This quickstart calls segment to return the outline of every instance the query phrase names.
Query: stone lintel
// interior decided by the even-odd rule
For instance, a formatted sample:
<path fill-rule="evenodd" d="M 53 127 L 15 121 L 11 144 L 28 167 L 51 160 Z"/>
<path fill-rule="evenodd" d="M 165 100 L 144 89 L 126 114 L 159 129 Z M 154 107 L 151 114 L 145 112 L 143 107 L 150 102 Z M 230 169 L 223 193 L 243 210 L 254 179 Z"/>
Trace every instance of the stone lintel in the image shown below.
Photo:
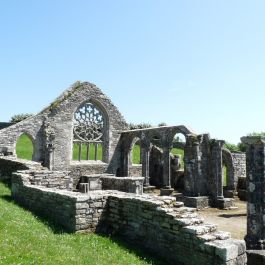
<path fill-rule="evenodd" d="M 247 137 L 242 137 L 241 140 L 244 144 L 250 145 L 261 144 L 265 144 L 265 136 L 245 136 Z"/>

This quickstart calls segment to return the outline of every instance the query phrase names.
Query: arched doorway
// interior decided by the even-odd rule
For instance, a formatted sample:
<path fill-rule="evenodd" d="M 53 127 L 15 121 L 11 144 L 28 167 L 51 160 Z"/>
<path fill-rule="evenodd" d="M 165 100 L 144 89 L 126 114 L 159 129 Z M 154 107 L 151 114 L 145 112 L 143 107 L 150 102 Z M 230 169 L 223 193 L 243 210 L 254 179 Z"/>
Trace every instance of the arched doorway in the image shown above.
<path fill-rule="evenodd" d="M 33 141 L 30 136 L 25 133 L 24 133 L 17 139 L 16 146 L 16 152 L 17 158 L 29 160 L 32 160 L 33 158 L 34 150 L 34 146 Z"/>
<path fill-rule="evenodd" d="M 171 186 L 176 189 L 183 189 L 184 187 L 184 154 L 185 150 L 186 140 L 185 136 L 181 133 L 176 133 L 173 139 L 172 143 L 172 147 L 170 151 L 171 163 L 171 169 L 170 167 L 171 173 Z"/>

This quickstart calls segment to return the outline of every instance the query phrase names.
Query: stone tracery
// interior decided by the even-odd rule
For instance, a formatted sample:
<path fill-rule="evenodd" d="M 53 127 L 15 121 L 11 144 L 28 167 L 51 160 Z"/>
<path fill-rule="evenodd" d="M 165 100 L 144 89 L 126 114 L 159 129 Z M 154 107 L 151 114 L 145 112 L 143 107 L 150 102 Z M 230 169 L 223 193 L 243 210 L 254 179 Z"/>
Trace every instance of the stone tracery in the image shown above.
<path fill-rule="evenodd" d="M 81 105 L 79 109 L 75 112 L 74 119 L 74 140 L 79 140 L 85 142 L 98 141 L 102 141 L 103 135 L 104 121 L 104 117 L 102 113 L 95 105 L 90 102 L 86 102 Z"/>

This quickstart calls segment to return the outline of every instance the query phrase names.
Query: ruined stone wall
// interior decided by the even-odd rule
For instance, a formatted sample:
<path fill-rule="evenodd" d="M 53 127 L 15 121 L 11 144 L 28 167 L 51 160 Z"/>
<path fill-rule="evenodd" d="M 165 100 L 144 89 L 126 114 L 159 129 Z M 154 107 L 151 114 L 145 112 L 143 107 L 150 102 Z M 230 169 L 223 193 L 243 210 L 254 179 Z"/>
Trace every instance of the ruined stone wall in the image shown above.
<path fill-rule="evenodd" d="M 114 190 L 126 192 L 131 193 L 139 194 L 143 194 L 143 186 L 144 178 L 142 177 L 123 177 L 105 176 L 107 177 L 102 176 L 100 179 L 102 182 L 102 188 L 105 190 Z"/>
<path fill-rule="evenodd" d="M 30 185 L 25 175 L 18 173 L 13 174 L 12 195 L 18 203 L 41 215 L 51 218 L 67 230 L 72 232 L 85 230 L 104 232 L 110 234 L 115 234 L 152 251 L 166 260 L 171 264 L 200 265 L 242 265 L 246 264 L 245 246 L 243 241 L 229 239 L 229 234 L 225 233 L 216 232 L 216 226 L 207 224 L 203 224 L 203 220 L 197 216 L 194 209 L 183 207 L 183 203 L 177 202 L 171 197 L 138 196 L 134 194 L 128 194 L 119 192 L 105 191 L 96 191 L 89 194 L 83 194 Z"/>
<path fill-rule="evenodd" d="M 16 143 L 20 135 L 24 133 L 30 137 L 33 143 L 34 149 L 33 160 L 41 162 L 50 169 L 59 170 L 69 170 L 72 163 L 72 159 L 73 143 L 73 131 L 74 115 L 77 109 L 85 102 L 90 102 L 100 109 L 104 115 L 105 124 L 103 142 L 103 161 L 106 165 L 97 170 L 107 171 L 114 174 L 119 167 L 121 159 L 119 142 L 120 136 L 120 131 L 127 129 L 127 125 L 123 117 L 107 96 L 102 93 L 102 91 L 93 84 L 86 82 L 83 83 L 77 82 L 67 90 L 50 105 L 37 115 L 22 121 L 7 128 L 0 130 L 0 154 L 4 150 L 6 155 L 16 155 Z M 95 170 L 93 160 L 89 166 L 86 161 L 86 170 L 91 171 Z M 83 161 L 78 164 L 82 165 Z"/>
<path fill-rule="evenodd" d="M 108 213 L 107 221 L 110 226 L 109 228 L 113 233 L 154 252 L 172 264 L 202 265 L 233 264 L 246 264 L 245 246 L 243 241 L 227 239 L 230 237 L 225 233 L 216 232 L 216 226 L 202 223 L 204 222 L 194 213 L 194 209 L 182 207 L 182 203 L 175 202 L 171 197 L 167 197 L 157 200 L 146 197 L 129 197 L 128 195 L 118 194 L 109 196 L 108 205 Z M 167 206 L 175 203 L 173 208 Z"/>
<path fill-rule="evenodd" d="M 48 189 L 44 187 L 30 185 L 27 174 L 26 176 L 21 173 L 14 173 L 12 177 L 12 196 L 17 203 L 42 216 L 51 218 L 55 222 L 60 225 L 68 231 L 73 232 L 76 230 L 76 210 L 75 212 L 76 204 L 76 198 L 67 195 L 67 191 L 51 189 Z"/>
<path fill-rule="evenodd" d="M 103 160 L 108 166 L 109 172 L 114 172 L 119 165 L 120 159 L 119 152 L 115 152 L 117 147 L 120 136 L 119 131 L 126 129 L 126 124 L 120 113 L 107 96 L 102 93 L 102 91 L 93 84 L 86 82 L 82 83 L 76 82 L 70 89 L 66 91 L 52 104 L 43 112 L 49 114 L 50 127 L 55 136 L 54 143 L 54 152 L 53 156 L 54 168 L 57 170 L 68 168 L 72 161 L 73 131 L 73 120 L 74 114 L 81 104 L 85 102 L 91 102 L 101 110 L 104 115 L 106 125 L 104 133 L 103 146 Z"/>
<path fill-rule="evenodd" d="M 39 170 L 36 170 L 32 171 L 28 171 L 30 183 L 32 185 L 36 185 L 45 187 L 50 188 L 62 189 L 67 190 L 73 190 L 73 184 L 72 177 L 70 177 L 69 173 L 71 172 L 67 171 L 59 171 Z"/>
<path fill-rule="evenodd" d="M 96 163 L 83 163 L 78 162 L 74 161 L 76 162 L 72 162 L 69 169 L 71 175 L 73 179 L 73 187 L 75 188 L 77 185 L 79 181 L 81 176 L 88 175 L 99 174 L 103 174 L 107 172 L 108 166 L 106 163 L 100 163 L 102 162 Z"/>
<path fill-rule="evenodd" d="M 0 181 L 6 181 L 11 182 L 12 173 L 15 172 L 19 170 L 38 170 L 42 169 L 42 168 L 41 164 L 36 162 L 24 160 L 22 159 L 18 159 L 14 157 L 0 157 Z"/>
<path fill-rule="evenodd" d="M 0 130 L 0 148 L 6 147 L 8 152 L 16 156 L 16 143 L 19 137 L 24 133 L 28 135 L 31 139 L 34 147 L 33 160 L 36 161 L 42 161 L 44 158 L 44 150 L 43 125 L 43 119 L 44 119 L 43 115 L 36 115 L 13 125 L 7 128 Z"/>

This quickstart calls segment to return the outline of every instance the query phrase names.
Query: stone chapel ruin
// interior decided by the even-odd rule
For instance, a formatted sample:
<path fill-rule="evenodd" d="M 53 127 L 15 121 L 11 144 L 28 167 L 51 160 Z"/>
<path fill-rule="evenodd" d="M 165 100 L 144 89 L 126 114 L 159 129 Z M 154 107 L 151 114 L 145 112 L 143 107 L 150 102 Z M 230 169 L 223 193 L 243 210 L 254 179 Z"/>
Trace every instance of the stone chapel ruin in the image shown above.
<path fill-rule="evenodd" d="M 16 202 L 39 214 L 50 217 L 69 232 L 86 231 L 95 231 L 118 235 L 147 249 L 157 253 L 171 264 L 201 265 L 199 264 L 232 265 L 247 264 L 245 242 L 231 239 L 229 233 L 217 231 L 215 225 L 207 224 L 196 214 L 196 208 L 211 207 L 228 208 L 233 206 L 233 196 L 237 193 L 240 180 L 246 178 L 246 156 L 241 153 L 232 153 L 224 148 L 224 141 L 213 139 L 207 134 L 197 134 L 185 126 L 169 126 L 132 130 L 128 130 L 128 126 L 122 115 L 105 94 L 93 84 L 76 82 L 71 88 L 67 90 L 51 104 L 38 114 L 23 121 L 0 130 L 0 178 L 10 178 L 12 183 L 12 195 Z M 29 135 L 34 147 L 32 162 L 16 158 L 16 143 L 21 134 Z M 182 145 L 184 152 L 184 170 L 174 169 L 173 157 L 171 150 L 176 133 L 185 136 L 185 141 Z M 264 235 L 253 237 L 253 226 L 248 225 L 247 242 L 251 249 L 263 249 L 263 243 L 257 246 L 256 241 L 265 240 Z M 177 199 L 171 195 L 179 174 L 183 174 L 182 193 Z M 132 164 L 132 149 L 137 141 L 140 145 L 141 163 L 137 165 Z M 227 186 L 223 188 L 223 165 L 227 167 Z M 154 195 L 150 192 L 155 188 L 159 188 L 162 196 Z M 249 173 L 256 166 L 249 163 L 247 168 Z M 249 220 L 253 214 L 255 206 L 251 206 Z M 73 150 L 77 151 L 77 158 L 73 160 Z M 263 212 L 259 210 L 257 218 L 262 218 Z M 261 169 L 258 174 L 265 174 Z M 248 198 L 253 201 L 251 193 Z"/>

